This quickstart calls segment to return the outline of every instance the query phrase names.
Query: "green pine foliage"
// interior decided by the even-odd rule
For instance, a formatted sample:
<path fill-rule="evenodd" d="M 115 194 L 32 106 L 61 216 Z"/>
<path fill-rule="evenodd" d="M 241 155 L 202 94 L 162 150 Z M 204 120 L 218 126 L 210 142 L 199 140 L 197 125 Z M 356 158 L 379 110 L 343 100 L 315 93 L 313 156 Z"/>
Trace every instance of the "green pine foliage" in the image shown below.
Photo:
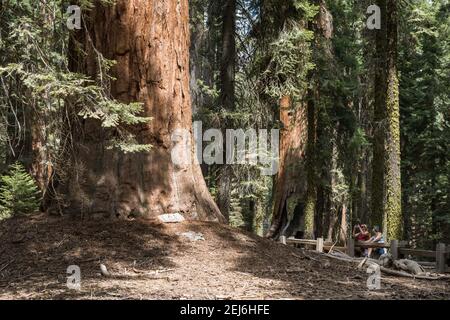
<path fill-rule="evenodd" d="M 34 113 L 33 117 L 39 117 L 45 124 L 48 144 L 46 148 L 50 153 L 61 154 L 61 142 L 67 140 L 67 129 L 59 119 L 63 119 L 69 115 L 77 114 L 83 118 L 90 118 L 99 120 L 105 130 L 116 130 L 115 139 L 110 141 L 111 146 L 125 152 L 146 151 L 150 149 L 150 145 L 140 145 L 131 138 L 130 127 L 151 121 L 151 118 L 142 116 L 142 105 L 138 103 L 122 104 L 110 96 L 109 89 L 110 82 L 115 80 L 110 74 L 110 70 L 116 63 L 98 54 L 99 68 L 97 78 L 93 79 L 69 70 L 68 51 L 70 33 L 65 24 L 66 14 L 62 9 L 66 3 L 61 0 L 39 2 L 15 1 L 4 7 L 0 13 L 0 114 L 3 119 L 8 119 L 9 126 L 24 126 L 24 120 Z M 8 142 L 25 138 L 17 136 L 18 130 L 0 132 L 7 135 L 4 139 Z M 82 8 L 89 8 L 93 1 L 85 0 L 81 2 Z M 112 0 L 102 1 L 111 4 Z"/>
<path fill-rule="evenodd" d="M 0 177 L 0 220 L 19 214 L 30 214 L 39 210 L 40 194 L 34 180 L 26 171 L 22 164 L 16 162 L 15 164 L 11 165 L 8 173 Z"/>
<path fill-rule="evenodd" d="M 410 5 L 402 14 L 400 38 L 400 107 L 402 140 L 404 141 L 402 151 L 402 180 L 407 228 L 407 237 L 413 239 L 418 246 L 424 247 L 428 245 L 432 248 L 432 240 L 449 241 L 448 227 L 450 223 L 450 185 L 449 181 L 450 173 L 449 145 L 450 137 L 450 93 L 449 89 L 450 77 L 450 3 L 446 0 L 436 1 L 419 1 L 414 5 Z"/>

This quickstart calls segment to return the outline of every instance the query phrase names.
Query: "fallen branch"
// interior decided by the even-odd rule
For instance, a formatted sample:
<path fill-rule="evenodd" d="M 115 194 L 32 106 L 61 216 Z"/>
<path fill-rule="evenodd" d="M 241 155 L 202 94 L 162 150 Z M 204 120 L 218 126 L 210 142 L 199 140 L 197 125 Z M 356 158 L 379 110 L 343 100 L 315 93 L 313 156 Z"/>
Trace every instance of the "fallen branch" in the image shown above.
<path fill-rule="evenodd" d="M 361 261 L 357 268 L 357 269 L 361 269 L 362 267 L 366 262 L 368 258 L 366 257 L 365 256 L 364 260 Z"/>
<path fill-rule="evenodd" d="M 294 253 L 290 253 L 293 254 L 291 255 L 300 259 L 305 259 L 305 258 L 309 260 L 316 261 L 314 262 L 322 263 L 321 261 L 308 255 L 303 251 L 302 250 L 302 255 L 304 256 L 300 256 Z"/>
<path fill-rule="evenodd" d="M 14 262 L 14 259 L 11 260 L 2 267 L 0 268 L 0 272 L 1 272 L 5 269 L 13 262 Z"/>
<path fill-rule="evenodd" d="M 132 270 L 136 273 L 142 274 L 155 275 L 162 273 L 170 272 L 175 270 L 177 270 L 173 268 L 171 269 L 152 270 L 152 271 L 139 270 L 135 268 L 132 268 Z"/>
<path fill-rule="evenodd" d="M 399 271 L 386 268 L 380 265 L 380 263 L 376 260 L 368 258 L 355 258 L 338 256 L 334 254 L 324 254 L 328 257 L 338 260 L 352 263 L 359 262 L 358 266 L 362 267 L 366 264 L 376 264 L 380 269 L 380 270 L 386 274 L 416 279 L 431 280 L 435 280 L 450 279 L 450 276 L 444 275 L 435 276 L 423 275 L 413 275 L 403 271 Z"/>
<path fill-rule="evenodd" d="M 291 253 L 291 255 L 295 257 L 300 259 L 304 259 L 306 257 L 304 256 L 300 256 L 294 253 Z"/>
<path fill-rule="evenodd" d="M 319 263 L 321 264 L 323 263 L 319 260 L 310 256 L 303 252 L 303 255 L 308 259 Z"/>
<path fill-rule="evenodd" d="M 331 253 L 332 253 L 334 248 L 338 242 L 339 241 L 337 241 L 333 243 L 328 252 Z"/>
<path fill-rule="evenodd" d="M 445 275 L 434 276 L 422 275 L 413 275 L 404 271 L 399 271 L 390 269 L 380 266 L 380 270 L 385 273 L 387 274 L 405 277 L 416 279 L 433 280 L 449 279 L 450 277 Z"/>

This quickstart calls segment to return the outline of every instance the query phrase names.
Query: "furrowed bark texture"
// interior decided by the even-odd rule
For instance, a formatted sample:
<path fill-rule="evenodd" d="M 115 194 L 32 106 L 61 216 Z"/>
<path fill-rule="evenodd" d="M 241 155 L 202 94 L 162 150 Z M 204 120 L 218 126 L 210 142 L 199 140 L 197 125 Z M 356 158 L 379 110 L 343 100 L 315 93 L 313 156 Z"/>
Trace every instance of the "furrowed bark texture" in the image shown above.
<path fill-rule="evenodd" d="M 275 238 L 284 234 L 289 235 L 298 228 L 303 229 L 304 221 L 304 207 L 306 188 L 305 152 L 307 137 L 307 123 L 306 108 L 300 106 L 294 110 L 291 107 L 291 101 L 288 96 L 284 96 L 280 102 L 280 120 L 283 125 L 280 141 L 280 151 L 279 170 L 275 181 L 274 194 L 274 205 L 272 223 L 267 236 Z"/>
<path fill-rule="evenodd" d="M 386 56 L 386 0 L 378 0 L 377 3 L 381 10 L 381 29 L 376 31 L 376 64 L 374 89 L 375 91 L 374 114 L 373 120 L 374 124 L 372 175 L 371 215 L 370 220 L 372 225 L 382 226 L 384 217 L 384 156 L 385 130 L 385 125 L 384 121 L 385 117 L 386 89 L 386 74 L 385 70 Z"/>
<path fill-rule="evenodd" d="M 394 0 L 387 0 L 387 84 L 386 103 L 387 127 L 385 165 L 384 170 L 386 190 L 385 195 L 384 211 L 386 216 L 386 223 L 388 239 L 401 239 L 403 232 L 402 202 L 401 197 L 401 172 L 400 163 L 401 159 L 400 148 L 400 118 L 399 95 L 399 83 L 397 67 L 397 41 L 398 37 L 397 22 L 398 17 L 397 8 L 397 2 Z"/>
<path fill-rule="evenodd" d="M 108 59 L 118 61 L 111 74 L 117 79 L 110 84 L 111 95 L 118 100 L 125 103 L 138 101 L 144 104 L 144 116 L 154 117 L 149 123 L 132 128 L 139 142 L 154 146 L 149 153 L 125 154 L 115 150 L 108 150 L 106 139 L 112 134 L 102 129 L 96 120 L 81 120 L 81 130 L 74 137 L 75 152 L 74 169 L 67 186 L 68 204 L 66 211 L 88 214 L 92 216 L 127 216 L 131 214 L 151 218 L 158 214 L 181 212 L 187 219 L 224 220 L 209 193 L 198 164 L 175 165 L 170 155 L 177 143 L 172 141 L 171 135 L 177 129 L 189 130 L 192 141 L 192 116 L 189 86 L 189 49 L 188 0 L 118 0 L 115 5 L 103 5 L 97 2 L 92 10 L 85 13 L 87 30 L 79 31 L 76 37 L 85 55 L 79 50 L 72 50 L 71 66 L 73 70 L 95 77 L 98 73 L 98 52 Z"/>
<path fill-rule="evenodd" d="M 235 76 L 236 54 L 236 42 L 235 38 L 236 30 L 236 0 L 226 0 L 223 5 L 222 26 L 222 52 L 220 74 L 220 100 L 223 109 L 228 112 L 233 112 L 235 109 Z M 230 201 L 231 187 L 233 175 L 233 170 L 229 164 L 223 164 L 220 169 L 218 184 L 217 204 L 225 218 L 229 220 L 230 208 Z M 223 124 L 222 130 L 224 134 L 230 123 L 226 120 Z"/>

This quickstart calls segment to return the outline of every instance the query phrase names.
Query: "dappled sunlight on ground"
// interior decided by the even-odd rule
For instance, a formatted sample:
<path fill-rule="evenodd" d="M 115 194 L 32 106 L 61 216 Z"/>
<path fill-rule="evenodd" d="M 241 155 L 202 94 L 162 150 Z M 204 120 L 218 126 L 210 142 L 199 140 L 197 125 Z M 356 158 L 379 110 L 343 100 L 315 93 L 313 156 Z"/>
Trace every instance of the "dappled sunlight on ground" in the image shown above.
<path fill-rule="evenodd" d="M 366 287 L 367 274 L 348 263 L 328 259 L 310 251 L 305 255 L 301 250 L 276 243 L 230 227 L 214 223 L 198 222 L 185 222 L 178 224 L 162 224 L 156 221 L 83 221 L 76 219 L 48 217 L 42 215 L 31 218 L 16 218 L 0 223 L 0 299 L 60 299 L 64 298 L 83 299 L 414 299 L 450 299 L 450 281 L 432 281 L 383 277 L 380 290 L 370 291 Z M 81 291 L 76 291 L 66 288 L 66 270 L 69 265 L 79 265 L 81 269 Z M 206 240 L 192 241 L 179 234 L 188 231 L 201 233 Z M 101 276 L 99 264 L 104 264 L 111 273 L 110 277 Z"/>

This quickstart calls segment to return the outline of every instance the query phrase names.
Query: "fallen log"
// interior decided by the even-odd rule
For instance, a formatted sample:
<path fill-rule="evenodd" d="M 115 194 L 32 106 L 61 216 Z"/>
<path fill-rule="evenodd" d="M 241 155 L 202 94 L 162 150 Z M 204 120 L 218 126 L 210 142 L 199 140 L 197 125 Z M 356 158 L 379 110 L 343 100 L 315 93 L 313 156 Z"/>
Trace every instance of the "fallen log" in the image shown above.
<path fill-rule="evenodd" d="M 416 262 L 412 260 L 404 259 L 400 259 L 402 260 L 397 260 L 393 261 L 393 266 L 397 269 L 404 270 L 402 271 L 407 271 L 412 274 L 416 275 L 420 275 L 425 274 L 425 271 L 422 266 L 421 266 Z"/>
<path fill-rule="evenodd" d="M 358 263 L 362 266 L 367 265 L 375 265 L 380 268 L 380 271 L 386 274 L 416 279 L 431 280 L 435 280 L 450 279 L 450 276 L 444 275 L 432 276 L 424 274 L 410 274 L 406 272 L 390 269 L 382 266 L 379 261 L 374 259 L 368 258 L 357 258 L 345 257 L 342 253 L 338 255 L 334 254 L 323 254 L 330 258 L 346 262 L 354 263 Z M 364 261 L 364 263 L 360 262 Z"/>

